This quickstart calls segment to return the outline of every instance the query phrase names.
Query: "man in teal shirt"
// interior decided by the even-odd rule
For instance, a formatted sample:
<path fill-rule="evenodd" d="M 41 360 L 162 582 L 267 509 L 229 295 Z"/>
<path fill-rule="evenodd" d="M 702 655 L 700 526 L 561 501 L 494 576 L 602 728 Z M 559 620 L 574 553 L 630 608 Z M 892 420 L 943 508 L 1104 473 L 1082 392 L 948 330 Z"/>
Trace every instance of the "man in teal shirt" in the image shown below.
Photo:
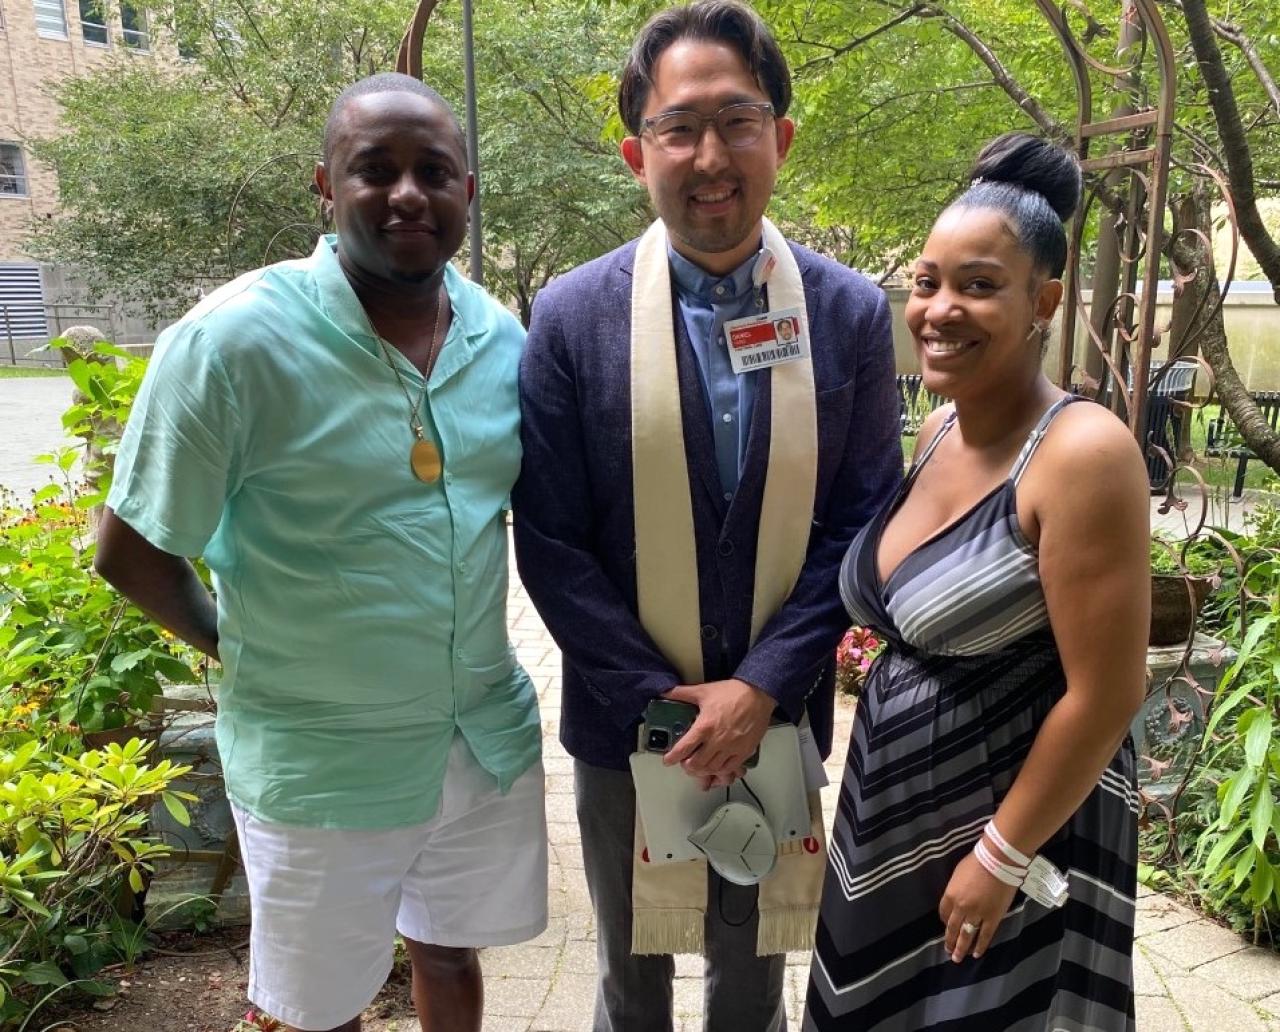
<path fill-rule="evenodd" d="M 379 75 L 352 86 L 333 105 L 315 181 L 339 232 L 320 240 L 312 256 L 248 273 L 210 295 L 161 337 L 122 440 L 95 563 L 102 574 L 158 621 L 223 663 L 217 736 L 254 908 L 249 998 L 294 1029 L 352 1032 L 390 969 L 394 931 L 404 934 L 414 966 L 414 997 L 423 1030 L 479 1030 L 482 992 L 475 948 L 536 937 L 546 924 L 546 845 L 537 697 L 508 645 L 505 616 L 508 562 L 504 512 L 520 463 L 516 377 L 523 332 L 514 317 L 448 265 L 463 239 L 473 183 L 456 119 L 434 90 L 407 76 Z M 185 557 L 202 554 L 214 577 L 216 604 Z"/>

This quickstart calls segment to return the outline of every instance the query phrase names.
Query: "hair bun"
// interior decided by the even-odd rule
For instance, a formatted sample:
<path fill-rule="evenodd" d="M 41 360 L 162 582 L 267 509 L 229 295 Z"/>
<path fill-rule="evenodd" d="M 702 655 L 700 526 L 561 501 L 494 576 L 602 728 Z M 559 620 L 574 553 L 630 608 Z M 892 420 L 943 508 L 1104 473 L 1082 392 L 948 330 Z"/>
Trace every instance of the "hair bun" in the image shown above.
<path fill-rule="evenodd" d="M 993 140 L 984 147 L 976 159 L 970 174 L 972 182 L 1006 183 L 1041 194 L 1064 223 L 1076 212 L 1082 192 L 1082 175 L 1079 163 L 1075 155 L 1058 145 L 1023 132 L 1009 132 Z"/>

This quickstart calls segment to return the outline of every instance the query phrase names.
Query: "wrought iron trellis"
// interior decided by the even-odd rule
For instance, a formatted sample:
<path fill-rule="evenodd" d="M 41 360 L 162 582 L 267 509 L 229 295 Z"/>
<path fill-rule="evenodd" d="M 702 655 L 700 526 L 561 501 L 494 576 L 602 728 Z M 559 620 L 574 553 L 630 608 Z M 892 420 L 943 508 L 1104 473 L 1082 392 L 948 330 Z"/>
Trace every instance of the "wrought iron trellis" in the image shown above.
<path fill-rule="evenodd" d="M 1075 145 L 1086 174 L 1091 174 L 1092 184 L 1072 226 L 1066 274 L 1059 377 L 1062 387 L 1071 386 L 1077 320 L 1081 321 L 1109 369 L 1115 394 L 1125 408 L 1124 417 L 1142 445 L 1152 352 L 1159 342 L 1156 315 L 1164 210 L 1168 192 L 1176 85 L 1176 64 L 1170 39 L 1154 0 L 1128 0 L 1125 17 L 1139 17 L 1145 40 L 1154 44 L 1158 74 L 1156 101 L 1127 114 L 1099 118 L 1095 113 L 1091 70 L 1124 85 L 1129 93 L 1138 93 L 1143 83 L 1140 66 L 1146 47 L 1135 47 L 1129 66 L 1107 66 L 1090 55 L 1074 34 L 1065 13 L 1050 0 L 1036 0 L 1039 8 L 1061 41 L 1073 74 L 1077 95 Z M 1090 206 L 1104 186 L 1096 175 L 1118 169 L 1130 171 L 1125 211 L 1127 251 L 1119 264 L 1119 287 L 1111 314 L 1121 354 L 1096 330 L 1090 318 L 1079 319 L 1086 306 L 1081 285 L 1082 243 Z M 1120 146 L 1096 157 L 1090 155 L 1093 143 L 1119 139 Z M 1124 309 L 1136 305 L 1136 322 L 1125 323 Z M 1142 268 L 1142 292 L 1136 295 L 1139 264 Z M 1126 388 L 1126 369 L 1132 369 L 1132 389 Z M 1098 297 L 1100 284 L 1094 281 L 1094 297 Z"/>
<path fill-rule="evenodd" d="M 1125 0 L 1120 64 L 1108 64 L 1092 56 L 1070 25 L 1067 6 L 1055 7 L 1053 0 L 1037 0 L 1037 5 L 1061 42 L 1075 81 L 1077 105 L 1074 144 L 1086 175 L 1086 194 L 1070 230 L 1058 372 L 1060 386 L 1071 390 L 1079 368 L 1076 359 L 1077 326 L 1085 329 L 1085 345 L 1105 366 L 1099 393 L 1126 422 L 1145 453 L 1163 458 L 1167 472 L 1160 488 L 1166 494 L 1159 511 L 1183 511 L 1185 538 L 1163 544 L 1181 570 L 1189 600 L 1196 594 L 1185 560 L 1194 543 L 1212 539 L 1225 557 L 1221 569 L 1234 565 L 1239 587 L 1240 634 L 1243 639 L 1246 608 L 1243 559 L 1228 539 L 1208 525 L 1209 492 L 1199 472 L 1177 454 L 1168 454 L 1149 438 L 1151 396 L 1178 357 L 1188 355 L 1217 317 L 1234 274 L 1239 238 L 1231 195 L 1222 173 L 1208 164 L 1175 166 L 1213 184 L 1225 210 L 1230 233 L 1230 257 L 1220 284 L 1210 279 L 1176 340 L 1171 333 L 1175 320 L 1157 326 L 1158 291 L 1162 262 L 1167 262 L 1176 304 L 1200 272 L 1213 271 L 1213 242 L 1197 227 L 1164 227 L 1174 160 L 1172 151 L 1177 80 L 1177 61 L 1156 0 Z M 1149 686 L 1148 696 L 1162 695 L 1169 713 L 1169 734 L 1178 738 L 1193 706 L 1207 722 L 1214 693 L 1198 682 L 1191 669 L 1197 634 L 1193 625 L 1175 668 Z M 1091 279 L 1092 301 L 1085 300 L 1082 268 L 1086 227 L 1095 204 L 1104 205 L 1103 233 L 1112 231 L 1106 216 L 1114 213 L 1119 255 L 1112 282 L 1103 282 L 1096 262 Z M 1146 801 L 1164 811 L 1170 827 L 1183 792 L 1194 777 L 1205 740 L 1196 730 L 1189 755 L 1182 761 L 1177 784 L 1164 800 L 1144 792 Z M 1097 92 L 1122 101 L 1109 115 L 1096 114 Z M 1168 363 L 1153 375 L 1152 353 L 1168 340 Z M 1213 373 L 1204 359 L 1196 359 L 1207 378 L 1204 400 L 1213 393 Z M 1192 486 L 1192 504 L 1178 497 L 1179 479 Z M 1168 764 L 1147 755 L 1154 776 Z M 1185 410 L 1204 403 L 1179 399 L 1170 403 Z M 1197 246 L 1179 247 L 1185 233 Z M 1169 834 L 1169 849 L 1176 850 L 1176 838 Z M 1095 77 L 1105 85 L 1095 92 Z M 1221 662 L 1222 642 L 1215 643 Z"/>

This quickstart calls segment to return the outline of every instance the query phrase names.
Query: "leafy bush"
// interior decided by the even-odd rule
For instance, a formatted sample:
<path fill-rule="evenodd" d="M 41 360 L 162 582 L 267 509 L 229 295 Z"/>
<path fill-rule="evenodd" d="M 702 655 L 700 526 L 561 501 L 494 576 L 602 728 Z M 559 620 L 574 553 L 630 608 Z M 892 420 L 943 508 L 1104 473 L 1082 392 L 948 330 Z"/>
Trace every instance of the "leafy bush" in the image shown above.
<path fill-rule="evenodd" d="M 105 499 L 116 443 L 114 435 L 126 418 L 146 363 L 101 342 L 94 350 L 111 360 L 104 363 L 76 358 L 67 366 L 80 394 L 62 418 L 65 427 L 85 443 L 41 457 L 56 468 L 62 479 L 37 491 L 29 507 L 18 506 L 11 495 L 0 496 L 0 745 L 12 745 L 34 735 L 53 735 L 60 747 L 68 747 L 70 734 L 114 729 L 144 720 L 165 679 L 188 684 L 196 678 L 197 655 L 123 600 L 93 570 L 94 545 L 90 513 Z M 79 451 L 85 451 L 84 485 L 71 480 Z"/>
<path fill-rule="evenodd" d="M 189 820 L 182 800 L 195 797 L 170 789 L 171 782 L 190 770 L 165 760 L 151 767 L 144 762 L 151 747 L 135 739 L 124 746 L 113 744 L 100 751 L 55 754 L 37 739 L 0 755 L 0 1028 L 26 1015 L 68 987 L 94 994 L 109 994 L 113 988 L 92 978 L 107 964 L 136 956 L 142 932 L 118 912 L 117 904 L 125 884 L 139 893 L 152 862 L 169 849 L 145 836 L 148 807 L 157 797 L 183 825 Z"/>
<path fill-rule="evenodd" d="M 118 432 L 141 379 L 144 364 L 101 342 L 93 350 L 106 361 L 71 360 L 67 366 L 79 393 L 62 421 L 80 443 L 39 458 L 53 466 L 60 480 L 37 491 L 27 506 L 0 492 L 0 1028 L 27 1021 L 47 1000 L 67 990 L 104 994 L 113 990 L 93 977 L 107 964 L 138 957 L 146 932 L 120 911 L 128 889 L 140 893 L 152 862 L 168 850 L 147 835 L 148 812 L 157 798 L 185 825 L 184 794 L 171 789 L 172 781 L 190 770 L 165 761 L 148 766 L 149 745 L 137 739 L 86 751 L 83 734 L 145 722 L 164 679 L 191 682 L 193 653 L 116 595 L 93 571 L 93 513 L 106 496 Z M 84 482 L 72 480 L 81 451 Z"/>
<path fill-rule="evenodd" d="M 1143 850 L 1157 865 L 1143 869 L 1149 883 L 1168 882 L 1192 892 L 1208 910 L 1226 917 L 1237 928 L 1251 928 L 1257 940 L 1274 937 L 1270 927 L 1280 916 L 1280 745 L 1275 736 L 1275 720 L 1280 711 L 1280 512 L 1263 507 L 1250 517 L 1246 534 L 1223 534 L 1216 547 L 1225 555 L 1234 552 L 1231 566 L 1225 568 L 1230 590 L 1220 594 L 1209 630 L 1236 650 L 1238 656 L 1223 673 L 1211 703 L 1202 750 L 1171 821 L 1148 828 Z"/>
<path fill-rule="evenodd" d="M 92 570 L 94 543 L 87 538 L 83 511 L 66 502 L 43 502 L 30 511 L 0 505 L 0 744 L 10 744 L 35 734 L 64 734 L 117 728 L 144 719 L 160 689 L 160 677 L 186 684 L 194 680 L 190 651 L 122 599 Z"/>

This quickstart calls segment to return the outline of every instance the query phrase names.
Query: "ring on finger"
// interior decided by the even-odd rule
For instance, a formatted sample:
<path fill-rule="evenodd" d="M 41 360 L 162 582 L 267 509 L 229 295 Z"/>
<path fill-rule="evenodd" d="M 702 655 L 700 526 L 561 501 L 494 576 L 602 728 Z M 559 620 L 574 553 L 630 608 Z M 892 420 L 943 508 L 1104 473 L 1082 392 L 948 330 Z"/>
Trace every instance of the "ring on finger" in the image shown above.
<path fill-rule="evenodd" d="M 971 935 L 976 935 L 981 925 L 966 921 L 961 924 L 961 930 L 965 933 Z"/>

